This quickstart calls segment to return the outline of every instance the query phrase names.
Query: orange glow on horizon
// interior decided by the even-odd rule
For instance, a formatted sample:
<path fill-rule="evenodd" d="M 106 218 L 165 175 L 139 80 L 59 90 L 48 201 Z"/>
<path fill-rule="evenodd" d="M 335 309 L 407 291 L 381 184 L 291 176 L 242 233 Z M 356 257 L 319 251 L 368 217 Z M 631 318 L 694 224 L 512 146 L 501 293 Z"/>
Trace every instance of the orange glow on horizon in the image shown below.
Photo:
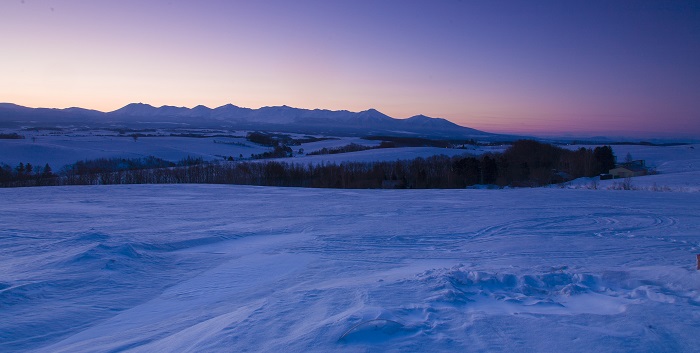
<path fill-rule="evenodd" d="M 0 38 L 4 61 L 0 69 L 0 100 L 25 106 L 54 108 L 79 107 L 110 112 L 132 102 L 191 107 L 201 104 L 213 108 L 227 104 L 253 108 L 282 105 L 308 109 L 363 111 L 372 108 L 397 119 L 421 114 L 446 119 L 460 125 L 489 132 L 527 133 L 633 131 L 652 134 L 700 135 L 700 66 L 700 50 L 686 44 L 698 37 L 686 7 L 668 11 L 664 17 L 638 18 L 637 12 L 624 10 L 625 16 L 600 16 L 599 9 L 583 4 L 580 11 L 563 11 L 558 7 L 543 7 L 541 13 L 516 2 L 505 8 L 469 2 L 407 3 L 399 7 L 377 2 L 327 2 L 315 5 L 279 1 L 243 3 L 224 1 L 186 2 L 125 0 L 117 2 L 57 2 L 50 8 L 42 1 L 0 3 L 0 13 L 6 14 L 0 24 L 0 32 L 11 34 Z M 592 20 L 599 26 L 588 28 Z"/>

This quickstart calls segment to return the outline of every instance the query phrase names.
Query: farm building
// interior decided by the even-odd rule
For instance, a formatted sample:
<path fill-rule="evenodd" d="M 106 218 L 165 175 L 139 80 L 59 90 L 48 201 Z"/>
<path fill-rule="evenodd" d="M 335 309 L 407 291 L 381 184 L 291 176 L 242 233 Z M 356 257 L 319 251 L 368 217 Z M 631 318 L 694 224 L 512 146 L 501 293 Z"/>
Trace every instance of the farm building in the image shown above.
<path fill-rule="evenodd" d="M 609 171 L 609 174 L 614 178 L 623 178 L 639 176 L 647 175 L 648 171 L 644 160 L 638 160 L 618 165 L 614 168 Z"/>

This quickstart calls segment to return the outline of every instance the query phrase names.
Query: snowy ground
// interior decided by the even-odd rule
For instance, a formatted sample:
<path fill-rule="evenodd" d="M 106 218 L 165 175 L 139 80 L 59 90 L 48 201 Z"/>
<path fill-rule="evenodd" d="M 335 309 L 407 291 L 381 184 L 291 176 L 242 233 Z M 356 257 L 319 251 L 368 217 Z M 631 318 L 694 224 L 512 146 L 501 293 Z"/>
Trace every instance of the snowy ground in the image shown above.
<path fill-rule="evenodd" d="M 89 160 L 101 158 L 139 158 L 153 156 L 174 162 L 190 157 L 203 159 L 209 161 L 222 160 L 230 156 L 237 159 L 241 156 L 245 158 L 271 150 L 270 148 L 254 144 L 243 138 L 215 137 L 199 138 L 162 136 L 154 137 L 140 137 L 136 140 L 128 136 L 98 135 L 105 132 L 98 131 L 79 135 L 64 134 L 56 135 L 36 134 L 32 135 L 22 132 L 28 138 L 14 140 L 0 139 L 0 162 L 14 167 L 20 163 L 30 163 L 36 166 L 43 166 L 47 163 L 56 171 L 65 166 L 81 160 Z M 300 155 L 296 152 L 302 149 L 307 153 L 327 148 L 342 147 L 353 143 L 368 146 L 377 146 L 381 142 L 349 137 L 341 137 L 332 139 L 292 146 L 295 155 L 295 159 L 283 159 L 287 162 L 304 163 L 320 163 L 363 162 L 405 159 L 424 158 L 438 154 L 457 155 L 468 153 L 479 154 L 489 151 L 502 151 L 505 147 L 481 147 L 468 150 L 436 148 L 395 148 L 319 156 Z M 244 131 L 236 134 L 246 135 Z"/>
<path fill-rule="evenodd" d="M 243 138 L 195 138 L 162 136 L 158 137 L 140 137 L 136 140 L 127 136 L 95 136 L 89 135 L 79 136 L 58 135 L 60 136 L 38 136 L 35 141 L 30 138 L 15 140 L 6 140 L 0 139 L 0 162 L 14 167 L 21 162 L 25 163 L 29 162 L 36 166 L 43 166 L 48 162 L 55 171 L 66 165 L 72 164 L 80 160 L 89 160 L 101 158 L 141 158 L 149 156 L 153 156 L 174 162 L 190 157 L 208 160 L 221 160 L 229 156 L 237 158 L 242 154 L 246 158 L 253 154 L 262 153 L 270 149 L 248 142 Z"/>
<path fill-rule="evenodd" d="M 700 145 L 667 147 L 613 146 L 618 159 L 629 153 L 636 159 L 644 159 L 661 174 L 631 179 L 636 191 L 607 190 L 621 181 L 600 181 L 595 191 L 587 188 L 593 180 L 581 178 L 566 187 L 496 190 L 329 190 L 201 185 L 94 186 L 0 189 L 0 352 L 118 352 L 287 351 L 291 352 L 438 351 L 604 351 L 697 352 L 700 342 L 700 271 L 695 270 L 695 255 L 700 253 Z M 430 155 L 434 150 L 416 149 L 362 151 L 343 155 L 299 157 L 294 161 L 367 161 Z M 212 152 L 213 140 L 158 137 L 151 141 L 172 142 L 166 150 Z M 120 143 L 140 144 L 150 139 L 122 139 Z M 105 148 L 119 149 L 119 144 L 104 140 Z M 317 142 L 330 146 L 348 141 Z"/>
<path fill-rule="evenodd" d="M 438 351 L 697 352 L 700 345 L 700 271 L 695 270 L 695 255 L 700 252 L 700 199 L 696 193 L 557 189 L 465 190 L 330 190 L 202 185 L 132 185 L 0 189 L 0 341 L 1 352 L 259 352 L 415 352 Z"/>

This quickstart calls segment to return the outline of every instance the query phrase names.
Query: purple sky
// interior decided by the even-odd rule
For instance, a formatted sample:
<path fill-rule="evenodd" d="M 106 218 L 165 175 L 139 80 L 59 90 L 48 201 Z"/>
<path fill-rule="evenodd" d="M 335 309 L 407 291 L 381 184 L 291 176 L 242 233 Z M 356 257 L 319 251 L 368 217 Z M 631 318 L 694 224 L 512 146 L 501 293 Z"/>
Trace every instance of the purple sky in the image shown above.
<path fill-rule="evenodd" d="M 493 132 L 540 134 L 564 133 L 672 137 L 700 137 L 700 1 L 655 1 L 305 1 L 7 0 L 0 2 L 0 101 L 35 107 L 81 107 L 110 111 L 132 102 L 191 107 L 200 104 L 214 107 L 229 103 L 252 108 L 275 105 L 357 111 L 375 108 L 398 119 L 420 114 L 446 118 L 462 125 Z"/>

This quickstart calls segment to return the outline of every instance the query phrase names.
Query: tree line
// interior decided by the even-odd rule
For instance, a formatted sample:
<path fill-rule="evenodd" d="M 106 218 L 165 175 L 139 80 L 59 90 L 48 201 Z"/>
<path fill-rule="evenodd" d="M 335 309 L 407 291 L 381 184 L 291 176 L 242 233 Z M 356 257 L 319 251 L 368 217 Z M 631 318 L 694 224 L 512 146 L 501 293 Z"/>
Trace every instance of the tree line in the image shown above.
<path fill-rule="evenodd" d="M 307 155 L 322 155 L 337 154 L 355 152 L 363 151 L 368 150 L 375 148 L 370 146 L 360 145 L 355 143 L 351 143 L 345 146 L 333 147 L 329 148 L 325 147 L 319 150 L 308 152 Z"/>
<path fill-rule="evenodd" d="M 462 156 L 450 157 L 442 155 L 406 160 L 371 162 L 346 162 L 338 164 L 305 164 L 274 161 L 206 162 L 200 159 L 188 159 L 174 163 L 151 157 L 143 159 L 103 159 L 92 161 L 82 161 L 61 170 L 60 175 L 54 176 L 50 185 L 70 185 L 196 183 L 329 188 L 463 188 L 477 184 L 488 184 L 500 186 L 541 186 L 580 177 L 589 177 L 604 173 L 614 167 L 615 158 L 609 146 L 571 150 L 530 140 L 521 140 L 515 142 L 502 153 L 491 153 L 478 156 Z M 35 179 L 21 179 L 11 171 L 12 179 L 0 179 L 1 186 L 25 186 L 42 185 Z"/>
<path fill-rule="evenodd" d="M 58 176 L 54 174 L 52 169 L 48 163 L 41 167 L 35 167 L 30 163 L 26 163 L 20 162 L 17 166 L 13 168 L 6 164 L 0 165 L 0 186 L 4 187 L 23 186 L 41 186 L 58 185 Z"/>
<path fill-rule="evenodd" d="M 0 133 L 0 139 L 25 139 L 25 137 L 24 135 L 20 135 L 16 133 Z"/>

